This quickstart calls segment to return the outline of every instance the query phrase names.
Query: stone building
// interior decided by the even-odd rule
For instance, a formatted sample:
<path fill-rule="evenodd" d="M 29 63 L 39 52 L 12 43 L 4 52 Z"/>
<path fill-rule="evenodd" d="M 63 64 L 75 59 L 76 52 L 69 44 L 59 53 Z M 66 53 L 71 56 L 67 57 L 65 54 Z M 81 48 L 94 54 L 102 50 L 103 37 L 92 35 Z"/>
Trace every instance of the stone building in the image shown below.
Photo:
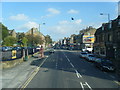
<path fill-rule="evenodd" d="M 16 33 L 14 29 L 12 30 L 8 30 L 9 35 L 15 37 L 16 37 Z"/>
<path fill-rule="evenodd" d="M 39 32 L 37 28 L 33 28 L 31 29 L 24 34 L 27 35 L 32 35 L 33 33 L 34 36 L 39 35 L 42 39 L 44 41 L 42 45 L 44 47 L 45 47 L 45 36 L 40 32 Z M 37 45 L 40 46 L 41 46 L 41 45 Z"/>

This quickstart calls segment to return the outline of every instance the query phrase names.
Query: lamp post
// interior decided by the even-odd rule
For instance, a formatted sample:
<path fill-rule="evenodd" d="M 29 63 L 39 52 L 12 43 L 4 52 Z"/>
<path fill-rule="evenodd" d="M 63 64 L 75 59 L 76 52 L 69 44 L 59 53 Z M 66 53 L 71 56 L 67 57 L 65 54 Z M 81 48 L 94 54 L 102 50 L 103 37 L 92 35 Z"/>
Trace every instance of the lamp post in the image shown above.
<path fill-rule="evenodd" d="M 100 15 L 107 15 L 108 17 L 108 22 L 110 22 L 110 14 L 108 13 L 109 14 L 104 13 L 100 13 Z"/>

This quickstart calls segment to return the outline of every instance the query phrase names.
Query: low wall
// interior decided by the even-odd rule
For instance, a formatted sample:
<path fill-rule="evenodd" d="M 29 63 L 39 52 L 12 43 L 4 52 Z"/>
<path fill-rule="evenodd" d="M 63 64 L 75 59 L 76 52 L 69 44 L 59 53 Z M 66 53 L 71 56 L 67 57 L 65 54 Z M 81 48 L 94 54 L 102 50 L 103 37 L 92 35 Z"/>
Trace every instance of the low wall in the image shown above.
<path fill-rule="evenodd" d="M 24 58 L 22 56 L 22 58 L 14 60 L 8 61 L 4 61 L 0 62 L 0 69 L 3 69 L 15 67 L 15 66 L 24 62 Z M 28 55 L 28 59 L 31 58 L 32 55 Z M 39 54 L 37 53 L 39 52 L 32 54 L 34 55 Z"/>
<path fill-rule="evenodd" d="M 2 65 L 1 63 L 2 66 L 2 69 L 9 68 L 13 67 L 23 62 L 23 58 L 18 59 L 9 61 L 2 61 Z"/>

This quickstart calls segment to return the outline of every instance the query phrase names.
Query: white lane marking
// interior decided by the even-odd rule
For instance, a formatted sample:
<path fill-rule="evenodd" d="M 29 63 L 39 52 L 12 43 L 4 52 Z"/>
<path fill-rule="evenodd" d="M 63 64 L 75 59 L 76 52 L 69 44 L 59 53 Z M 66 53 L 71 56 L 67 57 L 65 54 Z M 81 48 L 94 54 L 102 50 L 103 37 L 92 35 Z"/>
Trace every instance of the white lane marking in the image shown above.
<path fill-rule="evenodd" d="M 84 87 L 81 81 L 80 84 L 82 88 L 82 90 L 84 90 Z"/>
<path fill-rule="evenodd" d="M 92 89 L 88 83 L 86 81 L 85 83 L 89 88 L 91 90 L 92 90 Z"/>
<path fill-rule="evenodd" d="M 70 63 L 73 68 L 74 68 L 74 65 L 71 63 Z"/>
<path fill-rule="evenodd" d="M 82 75 L 81 77 L 80 73 L 79 74 L 77 70 L 75 70 L 76 74 L 79 79 L 80 76 L 82 79 Z"/>

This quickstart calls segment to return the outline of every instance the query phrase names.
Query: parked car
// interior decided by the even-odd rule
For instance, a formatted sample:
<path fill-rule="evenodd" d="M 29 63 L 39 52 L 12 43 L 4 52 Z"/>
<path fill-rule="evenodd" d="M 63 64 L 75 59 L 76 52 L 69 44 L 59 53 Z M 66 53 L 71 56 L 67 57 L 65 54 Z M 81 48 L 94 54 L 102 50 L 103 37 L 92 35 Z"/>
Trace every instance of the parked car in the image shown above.
<path fill-rule="evenodd" d="M 106 59 L 97 59 L 94 64 L 96 64 L 94 65 L 100 69 L 100 70 L 105 71 L 115 71 L 115 67 L 111 61 Z"/>
<path fill-rule="evenodd" d="M 86 58 L 86 60 L 93 62 L 98 58 L 93 54 L 87 54 L 85 58 Z"/>
<path fill-rule="evenodd" d="M 16 51 L 21 50 L 22 50 L 22 47 L 13 47 L 13 50 L 18 50 Z"/>
<path fill-rule="evenodd" d="M 8 47 L 2 47 L 2 51 L 4 52 L 9 50 Z"/>
<path fill-rule="evenodd" d="M 87 56 L 88 52 L 80 52 L 80 57 L 85 58 Z"/>
<path fill-rule="evenodd" d="M 40 50 L 40 47 L 38 46 L 35 48 L 38 50 Z"/>

